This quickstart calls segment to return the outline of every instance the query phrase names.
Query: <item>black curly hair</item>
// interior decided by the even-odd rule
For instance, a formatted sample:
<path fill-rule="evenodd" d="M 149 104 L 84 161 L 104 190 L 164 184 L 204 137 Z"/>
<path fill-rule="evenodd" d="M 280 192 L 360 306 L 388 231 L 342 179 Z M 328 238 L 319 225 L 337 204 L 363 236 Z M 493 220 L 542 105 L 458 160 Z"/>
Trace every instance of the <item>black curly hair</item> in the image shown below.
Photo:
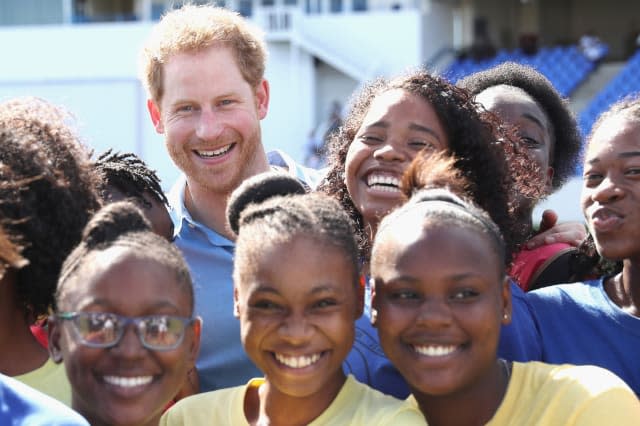
<path fill-rule="evenodd" d="M 38 98 L 21 98 L 0 103 L 0 217 L 7 232 L 17 237 L 24 248 L 22 255 L 29 263 L 17 270 L 16 286 L 17 300 L 30 320 L 47 314 L 53 303 L 57 279 L 64 259 L 80 240 L 83 227 L 100 204 L 96 189 L 97 179 L 90 162 L 90 152 L 81 142 L 70 124 L 71 116 L 62 109 Z"/>
<path fill-rule="evenodd" d="M 438 196 L 429 196 L 425 198 L 423 194 L 445 194 L 444 199 L 456 204 L 476 219 L 473 220 L 483 222 L 480 230 L 490 236 L 495 250 L 502 262 L 503 273 L 511 261 L 513 248 L 506 244 L 499 225 L 494 223 L 483 208 L 477 206 L 470 191 L 473 186 L 455 165 L 455 159 L 445 152 L 431 153 L 423 152 L 416 156 L 404 173 L 401 185 L 401 190 L 408 202 L 399 209 L 408 204 L 414 204 L 425 199 L 439 199 Z M 510 222 L 502 225 L 510 227 Z M 507 205 L 502 207 L 507 210 Z M 465 222 L 469 220 L 459 219 Z"/>
<path fill-rule="evenodd" d="M 467 90 L 474 96 L 487 89 L 495 86 L 506 85 L 521 89 L 533 99 L 540 107 L 548 118 L 553 128 L 552 140 L 553 149 L 550 153 L 550 164 L 554 170 L 552 181 L 553 190 L 560 188 L 575 171 L 582 144 L 582 138 L 574 116 L 568 106 L 567 102 L 558 92 L 546 77 L 531 67 L 511 62 L 505 62 L 490 69 L 472 74 L 457 82 L 458 86 Z"/>
<path fill-rule="evenodd" d="M 353 278 L 355 287 L 359 282 L 359 257 L 352 221 L 335 200 L 321 193 L 306 193 L 303 185 L 296 179 L 286 174 L 275 172 L 265 172 L 244 181 L 230 196 L 227 211 L 228 219 L 237 235 L 234 266 L 234 280 L 240 281 L 246 265 L 256 264 L 255 258 L 260 255 L 265 244 L 274 244 L 289 241 L 300 235 L 312 237 L 318 241 L 341 250 L 346 255 L 349 262 L 353 267 Z"/>
<path fill-rule="evenodd" d="M 380 246 L 380 241 L 383 241 L 386 228 L 392 227 L 387 232 L 394 230 L 394 226 L 400 223 L 405 227 L 408 214 L 419 212 L 420 218 L 425 219 L 424 225 L 427 219 L 436 226 L 450 229 L 457 228 L 468 228 L 483 235 L 488 238 L 500 263 L 500 275 L 505 276 L 507 266 L 510 262 L 510 257 L 500 230 L 485 211 L 460 194 L 445 187 L 426 187 L 421 189 L 417 187 L 409 201 L 382 219 L 372 250 L 372 263 L 385 262 L 385 258 L 380 258 L 376 254 Z"/>
<path fill-rule="evenodd" d="M 496 116 L 481 109 L 471 98 L 467 91 L 455 86 L 447 81 L 424 70 L 416 70 L 390 80 L 377 79 L 364 86 L 360 92 L 354 94 L 350 102 L 350 109 L 343 125 L 331 139 L 329 144 L 328 173 L 319 186 L 319 190 L 337 199 L 355 222 L 362 256 L 368 258 L 370 242 L 364 230 L 363 218 L 354 205 L 345 183 L 345 164 L 348 150 L 374 98 L 387 91 L 401 89 L 420 97 L 433 107 L 445 131 L 450 145 L 448 151 L 455 159 L 455 166 L 471 184 L 470 195 L 480 206 L 488 211 L 494 221 L 500 225 L 506 240 L 511 247 L 523 243 L 524 239 L 511 216 L 512 199 L 516 191 L 528 194 L 538 191 L 535 184 L 527 180 L 533 166 L 530 161 L 523 160 L 516 134 L 504 127 Z"/>
<path fill-rule="evenodd" d="M 184 291 L 188 294 L 191 312 L 193 311 L 194 301 L 193 287 L 190 273 L 187 265 L 179 250 L 172 244 L 152 231 L 151 224 L 140 209 L 133 202 L 124 200 L 108 204 L 101 208 L 91 219 L 83 231 L 81 241 L 69 255 L 63 264 L 57 286 L 56 299 L 56 306 L 64 300 L 66 292 L 74 285 L 84 282 L 84 275 L 88 270 L 82 266 L 91 265 L 93 254 L 107 250 L 113 247 L 123 247 L 128 248 L 140 256 L 157 262 L 164 265 L 175 274 L 176 281 Z"/>
<path fill-rule="evenodd" d="M 143 160 L 133 153 L 126 153 L 114 152 L 111 148 L 100 155 L 94 163 L 96 168 L 103 180 L 100 189 L 101 195 L 104 200 L 108 186 L 113 186 L 119 190 L 126 197 L 132 197 L 140 201 L 144 207 L 149 208 L 152 206 L 143 196 L 145 192 L 149 193 L 160 203 L 169 208 L 169 203 L 167 197 L 162 189 L 160 180 L 155 171 L 151 169 Z"/>

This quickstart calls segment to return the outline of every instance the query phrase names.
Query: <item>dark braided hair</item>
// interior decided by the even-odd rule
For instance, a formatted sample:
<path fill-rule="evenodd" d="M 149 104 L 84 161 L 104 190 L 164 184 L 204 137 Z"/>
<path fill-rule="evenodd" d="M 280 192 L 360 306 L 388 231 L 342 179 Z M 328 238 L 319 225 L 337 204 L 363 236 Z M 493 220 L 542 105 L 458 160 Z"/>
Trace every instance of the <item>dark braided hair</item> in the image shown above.
<path fill-rule="evenodd" d="M 119 201 L 106 205 L 94 215 L 84 230 L 80 244 L 74 249 L 65 261 L 61 271 L 57 287 L 56 300 L 58 304 L 64 299 L 66 290 L 76 283 L 82 283 L 84 274 L 87 274 L 95 255 L 114 247 L 124 247 L 130 249 L 136 256 L 154 261 L 165 266 L 175 274 L 176 281 L 188 293 L 190 302 L 190 310 L 193 310 L 194 300 L 192 282 L 188 267 L 179 250 L 165 239 L 153 232 L 150 223 L 145 217 L 140 208 L 130 201 Z"/>
<path fill-rule="evenodd" d="M 335 200 L 325 195 L 317 193 L 305 194 L 303 186 L 294 178 L 278 172 L 267 172 L 255 176 L 244 181 L 230 196 L 227 209 L 227 217 L 237 235 L 234 268 L 234 280 L 240 281 L 246 265 L 255 264 L 255 260 L 267 245 L 288 242 L 299 236 L 308 236 L 322 243 L 342 250 L 353 267 L 354 286 L 358 284 L 359 274 L 357 246 L 354 237 L 354 230 L 351 220 Z"/>
<path fill-rule="evenodd" d="M 540 187 L 530 180 L 533 163 L 524 160 L 515 134 L 504 127 L 496 116 L 481 110 L 466 91 L 424 70 L 417 70 L 391 80 L 378 79 L 364 86 L 359 93 L 354 94 L 350 102 L 350 110 L 342 127 L 332 137 L 329 142 L 328 173 L 319 186 L 319 190 L 337 199 L 350 216 L 356 225 L 359 244 L 363 257 L 367 258 L 370 246 L 364 227 L 363 217 L 353 203 L 345 183 L 345 164 L 348 150 L 364 119 L 374 98 L 382 93 L 396 89 L 404 90 L 421 98 L 432 106 L 446 133 L 449 144 L 449 152 L 455 159 L 455 165 L 470 183 L 472 198 L 479 204 L 486 207 L 493 220 L 499 223 L 516 222 L 511 219 L 512 202 L 516 192 L 530 194 L 538 192 Z M 521 244 L 524 239 L 515 224 L 504 227 L 505 239 L 512 245 Z"/>
<path fill-rule="evenodd" d="M 472 74 L 458 82 L 458 86 L 466 89 L 474 96 L 491 87 L 505 85 L 521 89 L 535 101 L 544 112 L 552 126 L 552 137 L 553 149 L 550 153 L 550 164 L 554 170 L 552 181 L 552 189 L 558 189 L 574 174 L 582 144 L 582 139 L 575 118 L 568 106 L 568 102 L 560 95 L 549 80 L 543 75 L 531 67 L 511 62 L 507 62 L 484 71 Z"/>
<path fill-rule="evenodd" d="M 169 204 L 167 197 L 161 187 L 161 182 L 155 171 L 149 168 L 143 160 L 133 153 L 126 153 L 114 152 L 110 149 L 100 155 L 95 162 L 95 167 L 102 178 L 102 183 L 100 189 L 102 198 L 105 200 L 109 185 L 115 187 L 127 197 L 132 197 L 140 201 L 144 207 L 149 208 L 152 206 L 143 196 L 145 192 L 149 193 L 168 208 Z"/>
<path fill-rule="evenodd" d="M 0 103 L 0 217 L 7 232 L 17 237 L 24 248 L 22 255 L 29 263 L 18 270 L 16 276 L 16 289 L 18 301 L 30 319 L 47 314 L 53 303 L 56 284 L 60 268 L 66 256 L 80 240 L 83 228 L 93 213 L 99 206 L 99 200 L 95 189 L 97 180 L 89 160 L 91 154 L 82 144 L 70 124 L 71 116 L 63 110 L 37 98 L 23 98 Z"/>

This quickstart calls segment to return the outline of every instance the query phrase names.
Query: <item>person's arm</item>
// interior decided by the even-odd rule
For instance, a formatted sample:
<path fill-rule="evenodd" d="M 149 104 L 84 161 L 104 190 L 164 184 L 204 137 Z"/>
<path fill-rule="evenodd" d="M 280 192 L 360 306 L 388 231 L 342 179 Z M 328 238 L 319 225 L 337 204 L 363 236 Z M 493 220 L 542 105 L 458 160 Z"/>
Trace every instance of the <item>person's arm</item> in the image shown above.
<path fill-rule="evenodd" d="M 571 222 L 557 223 L 558 217 L 556 213 L 552 210 L 544 210 L 539 228 L 540 230 L 537 234 L 527 241 L 526 246 L 529 250 L 546 244 L 561 243 L 565 243 L 577 247 L 587 236 L 587 232 L 584 224 L 580 222 Z"/>

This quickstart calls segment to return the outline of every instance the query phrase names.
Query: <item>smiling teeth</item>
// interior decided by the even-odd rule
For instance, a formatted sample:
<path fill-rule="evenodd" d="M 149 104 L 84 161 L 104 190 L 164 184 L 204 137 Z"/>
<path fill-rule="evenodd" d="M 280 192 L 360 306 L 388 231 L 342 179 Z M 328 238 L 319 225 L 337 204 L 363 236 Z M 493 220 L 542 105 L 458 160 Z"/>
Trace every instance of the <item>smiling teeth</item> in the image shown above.
<path fill-rule="evenodd" d="M 375 186 L 379 190 L 390 192 L 398 192 L 399 190 L 400 182 L 399 178 L 387 175 L 370 174 L 367 179 L 367 186 L 371 187 Z"/>
<path fill-rule="evenodd" d="M 128 388 L 150 384 L 152 380 L 152 376 L 132 377 L 105 376 L 104 376 L 104 381 L 109 384 L 122 387 Z"/>
<path fill-rule="evenodd" d="M 228 152 L 231 148 L 233 144 L 231 144 L 219 149 L 210 151 L 206 151 L 200 150 L 196 151 L 200 156 L 205 157 L 214 157 L 222 155 Z"/>
<path fill-rule="evenodd" d="M 320 354 L 315 354 L 310 356 L 290 357 L 275 353 L 275 358 L 281 363 L 289 367 L 294 368 L 303 368 L 315 363 L 319 360 L 321 356 Z"/>
<path fill-rule="evenodd" d="M 419 354 L 434 357 L 445 356 L 450 354 L 456 350 L 457 346 L 435 346 L 432 345 L 428 346 L 413 346 L 415 351 Z"/>

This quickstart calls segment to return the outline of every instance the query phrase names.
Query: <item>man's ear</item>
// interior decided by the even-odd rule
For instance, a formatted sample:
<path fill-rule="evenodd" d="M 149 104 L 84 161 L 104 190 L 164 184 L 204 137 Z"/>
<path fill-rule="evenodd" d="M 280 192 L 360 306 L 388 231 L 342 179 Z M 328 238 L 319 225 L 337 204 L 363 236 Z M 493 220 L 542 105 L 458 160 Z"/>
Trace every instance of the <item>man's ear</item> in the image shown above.
<path fill-rule="evenodd" d="M 375 328 L 377 321 L 377 313 L 378 315 L 377 304 L 376 291 L 375 280 L 372 278 L 370 278 L 369 283 L 371 291 L 371 316 L 370 320 L 373 327 L 374 326 Z"/>
<path fill-rule="evenodd" d="M 61 329 L 62 323 L 56 320 L 55 317 L 50 316 L 47 321 L 48 339 L 48 349 L 51 359 L 55 362 L 60 364 L 63 360 L 63 356 L 60 344 L 62 330 Z"/>
<path fill-rule="evenodd" d="M 257 110 L 259 119 L 261 120 L 265 118 L 267 114 L 268 110 L 270 95 L 270 89 L 268 81 L 264 79 L 256 86 L 255 93 L 256 106 Z"/>
<path fill-rule="evenodd" d="M 164 133 L 164 126 L 163 124 L 159 106 L 151 99 L 147 99 L 147 106 L 152 122 L 157 133 L 162 134 Z"/>
<path fill-rule="evenodd" d="M 234 287 L 233 297 L 234 301 L 234 305 L 233 310 L 234 317 L 239 318 L 240 316 L 239 303 L 239 299 L 237 287 Z"/>

